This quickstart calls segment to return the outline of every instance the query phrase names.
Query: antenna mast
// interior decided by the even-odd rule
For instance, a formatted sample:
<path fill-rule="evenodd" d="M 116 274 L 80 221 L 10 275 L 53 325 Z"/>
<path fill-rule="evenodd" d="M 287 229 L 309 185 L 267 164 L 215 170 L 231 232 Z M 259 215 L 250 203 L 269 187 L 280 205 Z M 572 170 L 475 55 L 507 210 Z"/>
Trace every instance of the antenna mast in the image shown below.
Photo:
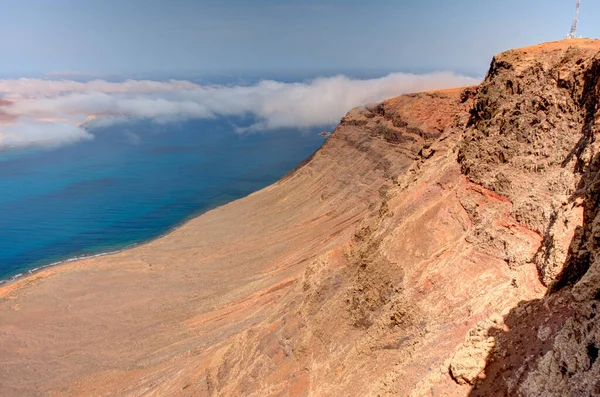
<path fill-rule="evenodd" d="M 580 3 L 581 0 L 577 0 L 576 11 L 574 19 L 572 25 L 570 33 L 567 36 L 568 39 L 572 39 L 577 37 L 575 35 L 577 30 L 579 19 L 578 20 L 579 15 Z"/>

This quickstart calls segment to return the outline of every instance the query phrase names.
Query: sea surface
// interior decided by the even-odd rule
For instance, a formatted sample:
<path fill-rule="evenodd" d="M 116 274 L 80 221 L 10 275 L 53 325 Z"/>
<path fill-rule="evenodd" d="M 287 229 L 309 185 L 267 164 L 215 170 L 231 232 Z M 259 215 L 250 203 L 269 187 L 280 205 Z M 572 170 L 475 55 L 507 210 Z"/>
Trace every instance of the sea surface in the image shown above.
<path fill-rule="evenodd" d="M 248 134 L 237 133 L 235 128 L 254 120 L 215 119 L 165 123 L 142 121 L 92 129 L 95 139 L 57 148 L 22 152 L 0 151 L 0 280 L 5 280 L 36 268 L 72 258 L 115 251 L 156 238 L 192 217 L 258 190 L 278 180 L 321 146 L 325 139 L 317 134 L 323 129 L 299 130 L 290 129 Z"/>

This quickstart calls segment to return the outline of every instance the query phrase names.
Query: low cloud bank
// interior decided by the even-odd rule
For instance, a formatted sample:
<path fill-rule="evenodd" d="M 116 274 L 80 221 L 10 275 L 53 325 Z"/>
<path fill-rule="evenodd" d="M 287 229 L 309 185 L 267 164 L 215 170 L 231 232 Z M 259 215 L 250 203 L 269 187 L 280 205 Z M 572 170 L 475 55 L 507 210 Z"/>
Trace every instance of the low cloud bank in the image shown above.
<path fill-rule="evenodd" d="M 39 146 L 51 148 L 65 145 L 80 141 L 93 139 L 93 135 L 88 132 L 84 129 L 73 124 L 64 122 L 51 122 L 25 118 L 17 121 L 16 123 L 0 126 L 0 148 L 19 148 L 31 146 Z"/>
<path fill-rule="evenodd" d="M 0 109 L 4 116 L 4 123 L 0 118 L 0 147 L 37 145 L 44 146 L 58 146 L 93 137 L 88 130 L 96 123 L 104 125 L 134 118 L 152 119 L 160 122 L 193 118 L 211 118 L 217 116 L 233 116 L 254 115 L 259 122 L 247 129 L 255 131 L 283 128 L 308 128 L 335 123 L 351 108 L 406 93 L 471 85 L 476 84 L 478 80 L 448 72 L 439 72 L 423 75 L 396 73 L 380 78 L 363 80 L 351 79 L 344 76 L 321 78 L 301 83 L 284 83 L 266 80 L 251 86 L 225 86 L 221 85 L 203 86 L 187 81 L 177 80 L 165 81 L 131 80 L 117 83 L 100 80 L 85 82 L 33 79 L 0 80 L 0 98 L 11 102 Z"/>

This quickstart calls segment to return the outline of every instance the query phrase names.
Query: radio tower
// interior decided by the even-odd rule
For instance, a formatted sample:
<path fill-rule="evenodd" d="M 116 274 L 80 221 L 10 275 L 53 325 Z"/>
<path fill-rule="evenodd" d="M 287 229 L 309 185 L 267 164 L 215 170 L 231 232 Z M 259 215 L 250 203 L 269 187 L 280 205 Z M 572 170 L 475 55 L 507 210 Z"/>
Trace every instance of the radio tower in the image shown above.
<path fill-rule="evenodd" d="M 576 11 L 574 19 L 572 25 L 570 33 L 567 36 L 568 39 L 572 39 L 577 37 L 575 35 L 577 30 L 579 20 L 578 20 L 580 5 L 580 0 L 577 0 Z"/>

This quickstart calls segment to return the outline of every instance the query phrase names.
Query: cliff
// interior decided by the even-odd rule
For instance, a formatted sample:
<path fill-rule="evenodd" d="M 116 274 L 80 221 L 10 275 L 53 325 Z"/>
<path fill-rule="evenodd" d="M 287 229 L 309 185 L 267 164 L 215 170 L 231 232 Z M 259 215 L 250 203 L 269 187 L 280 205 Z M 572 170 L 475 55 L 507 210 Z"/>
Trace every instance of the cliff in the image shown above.
<path fill-rule="evenodd" d="M 600 269 L 596 256 L 600 234 L 598 211 L 600 160 L 595 136 L 600 84 L 600 41 L 570 40 L 505 52 L 495 57 L 482 85 L 465 89 L 407 95 L 349 112 L 319 151 L 275 185 L 198 217 L 163 238 L 118 254 L 75 262 L 45 270 L 0 288 L 0 395 L 47 395 L 366 396 L 488 396 L 493 395 L 554 396 L 600 395 L 599 331 Z"/>

